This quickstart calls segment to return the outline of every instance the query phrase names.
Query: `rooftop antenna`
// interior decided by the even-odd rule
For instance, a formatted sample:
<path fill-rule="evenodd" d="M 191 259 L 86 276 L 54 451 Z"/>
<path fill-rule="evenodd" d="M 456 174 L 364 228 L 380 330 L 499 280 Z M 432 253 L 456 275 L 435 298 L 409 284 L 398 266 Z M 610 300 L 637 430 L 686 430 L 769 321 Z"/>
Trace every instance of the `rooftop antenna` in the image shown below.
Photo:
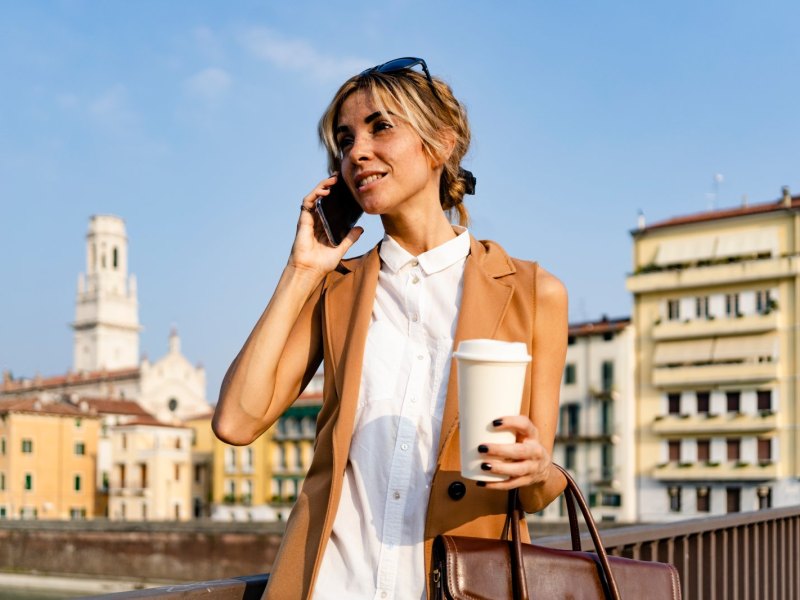
<path fill-rule="evenodd" d="M 715 210 L 717 207 L 717 201 L 718 203 L 720 185 L 723 183 L 724 179 L 723 175 L 717 172 L 713 177 L 712 192 L 707 195 L 709 199 L 709 210 Z"/>

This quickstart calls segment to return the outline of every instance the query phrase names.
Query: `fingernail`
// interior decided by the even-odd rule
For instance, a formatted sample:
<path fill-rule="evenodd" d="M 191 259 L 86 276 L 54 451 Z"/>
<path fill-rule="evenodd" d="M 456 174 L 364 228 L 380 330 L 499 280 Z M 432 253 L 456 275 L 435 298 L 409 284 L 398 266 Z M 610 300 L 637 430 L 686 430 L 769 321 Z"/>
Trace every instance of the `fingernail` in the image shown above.
<path fill-rule="evenodd" d="M 481 465 L 481 469 L 487 471 L 491 470 L 492 469 L 492 465 L 489 463 L 482 463 Z"/>
<path fill-rule="evenodd" d="M 481 487 L 485 487 L 486 486 L 486 482 L 484 481 L 477 481 L 477 486 Z"/>
<path fill-rule="evenodd" d="M 478 446 L 478 452 L 481 453 L 486 453 L 488 452 L 488 448 L 486 445 L 482 444 Z"/>
<path fill-rule="evenodd" d="M 492 424 L 494 427 L 498 427 L 502 425 L 503 421 L 502 419 L 497 419 L 493 421 Z"/>

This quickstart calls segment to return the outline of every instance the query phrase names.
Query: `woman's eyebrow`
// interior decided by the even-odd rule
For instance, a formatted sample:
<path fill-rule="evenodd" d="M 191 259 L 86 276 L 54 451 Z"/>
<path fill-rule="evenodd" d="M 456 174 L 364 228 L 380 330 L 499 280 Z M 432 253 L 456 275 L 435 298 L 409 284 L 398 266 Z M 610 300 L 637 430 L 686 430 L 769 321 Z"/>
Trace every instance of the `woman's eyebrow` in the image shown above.
<path fill-rule="evenodd" d="M 367 116 L 364 120 L 365 124 L 368 124 L 378 118 L 383 114 L 382 111 L 377 111 Z M 346 125 L 338 125 L 334 133 L 338 135 L 339 133 L 349 131 L 349 127 Z"/>

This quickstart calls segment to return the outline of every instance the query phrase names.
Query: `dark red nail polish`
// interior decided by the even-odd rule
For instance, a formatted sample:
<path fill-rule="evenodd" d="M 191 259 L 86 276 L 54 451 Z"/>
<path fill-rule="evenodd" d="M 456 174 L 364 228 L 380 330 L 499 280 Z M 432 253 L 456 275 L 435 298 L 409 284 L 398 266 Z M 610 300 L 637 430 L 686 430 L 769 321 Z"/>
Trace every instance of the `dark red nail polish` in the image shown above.
<path fill-rule="evenodd" d="M 481 487 L 485 487 L 486 486 L 486 482 L 484 481 L 477 481 L 477 486 Z"/>
<path fill-rule="evenodd" d="M 488 452 L 488 448 L 486 445 L 482 444 L 478 446 L 478 452 L 481 453 L 486 453 Z"/>
<path fill-rule="evenodd" d="M 503 421 L 502 419 L 497 419 L 493 421 L 492 424 L 494 427 L 498 427 L 502 425 Z"/>
<path fill-rule="evenodd" d="M 481 469 L 486 471 L 490 471 L 492 469 L 492 465 L 489 463 L 482 463 L 481 465 Z"/>

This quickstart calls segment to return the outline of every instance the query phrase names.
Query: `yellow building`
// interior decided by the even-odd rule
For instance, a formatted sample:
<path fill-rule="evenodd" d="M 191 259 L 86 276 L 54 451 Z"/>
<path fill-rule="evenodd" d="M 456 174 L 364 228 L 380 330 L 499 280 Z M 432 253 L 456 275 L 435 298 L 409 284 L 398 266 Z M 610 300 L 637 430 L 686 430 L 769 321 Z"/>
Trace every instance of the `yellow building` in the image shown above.
<path fill-rule="evenodd" d="M 69 403 L 55 400 L 45 396 L 8 400 L 0 403 L 0 518 L 55 519 L 75 519 L 92 518 L 95 514 L 95 474 L 99 428 L 99 418 Z"/>
<path fill-rule="evenodd" d="M 209 413 L 192 417 L 183 423 L 192 430 L 191 458 L 192 462 L 192 488 L 191 492 L 193 516 L 197 518 L 209 517 L 211 513 L 213 464 L 214 446 L 221 443 L 216 438 L 211 428 L 211 420 L 214 413 Z"/>
<path fill-rule="evenodd" d="M 785 190 L 781 201 L 676 218 L 634 230 L 634 271 L 626 282 L 634 297 L 633 321 L 636 334 L 637 474 L 639 485 L 639 517 L 643 520 L 665 520 L 800 504 L 800 447 L 796 434 L 798 426 L 797 380 L 800 370 L 797 348 L 800 321 L 800 200 Z"/>

